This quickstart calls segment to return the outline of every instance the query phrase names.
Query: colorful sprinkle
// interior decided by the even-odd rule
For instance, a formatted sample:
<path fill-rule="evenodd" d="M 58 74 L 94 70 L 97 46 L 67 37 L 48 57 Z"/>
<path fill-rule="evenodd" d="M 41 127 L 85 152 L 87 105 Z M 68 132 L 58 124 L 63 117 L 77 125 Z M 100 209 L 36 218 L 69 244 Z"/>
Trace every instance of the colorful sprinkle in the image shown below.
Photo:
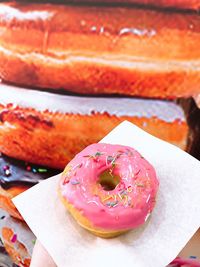
<path fill-rule="evenodd" d="M 5 174 L 7 177 L 11 175 L 11 173 L 9 169 L 6 169 L 5 172 Z"/>
<path fill-rule="evenodd" d="M 146 203 L 148 203 L 150 199 L 151 195 L 149 194 L 147 198 Z"/>
<path fill-rule="evenodd" d="M 44 173 L 48 171 L 47 169 L 43 168 L 38 168 L 38 172 L 40 173 Z"/>
<path fill-rule="evenodd" d="M 113 162 L 114 161 L 114 157 L 110 156 L 107 156 L 106 161 L 107 164 L 109 164 Z"/>
<path fill-rule="evenodd" d="M 113 195 L 114 200 L 116 201 L 117 199 L 117 195 Z"/>
<path fill-rule="evenodd" d="M 80 184 L 80 182 L 75 179 L 73 179 L 69 181 L 72 183 L 70 184 L 75 185 Z"/>
<path fill-rule="evenodd" d="M 74 170 L 78 168 L 81 168 L 83 164 L 81 163 L 76 165 L 73 167 L 73 171 Z"/>
<path fill-rule="evenodd" d="M 127 205 L 128 203 L 128 196 L 126 195 L 123 196 L 124 201 L 124 205 Z"/>
<path fill-rule="evenodd" d="M 5 171 L 10 169 L 10 166 L 8 165 L 4 165 L 3 168 L 4 172 Z"/>
<path fill-rule="evenodd" d="M 94 156 L 97 157 L 101 156 L 102 155 L 106 153 L 101 152 L 97 151 L 99 152 L 96 152 Z"/>
<path fill-rule="evenodd" d="M 145 187 L 144 184 L 138 184 L 140 183 L 136 184 L 137 187 Z"/>
<path fill-rule="evenodd" d="M 99 151 L 97 152 L 93 155 L 86 155 L 82 157 L 88 157 L 90 159 L 91 158 L 95 159 L 100 156 L 106 153 L 100 152 Z"/>
<path fill-rule="evenodd" d="M 27 171 L 31 171 L 31 166 L 28 165 L 26 168 Z"/>
<path fill-rule="evenodd" d="M 78 168 L 81 168 L 83 165 L 81 162 L 78 166 Z"/>
<path fill-rule="evenodd" d="M 120 193 L 118 193 L 118 197 L 119 197 L 121 201 L 122 199 L 122 197 Z"/>
<path fill-rule="evenodd" d="M 109 202 L 108 203 L 107 201 L 106 206 L 110 207 L 114 207 L 117 206 L 118 202 L 117 200 L 115 201 L 111 202 L 113 201 Z"/>
<path fill-rule="evenodd" d="M 131 156 L 133 156 L 133 152 L 128 149 L 125 151 L 125 154 L 130 157 Z"/>
<path fill-rule="evenodd" d="M 34 168 L 32 168 L 32 172 L 35 173 L 37 173 L 37 170 Z"/>
<path fill-rule="evenodd" d="M 63 180 L 63 185 L 67 184 L 68 182 L 69 184 L 69 177 L 65 177 L 64 182 Z"/>
<path fill-rule="evenodd" d="M 129 193 L 132 192 L 132 187 L 130 186 L 128 186 L 127 190 Z"/>
<path fill-rule="evenodd" d="M 36 241 L 37 240 L 32 240 L 32 244 L 35 245 Z"/>
<path fill-rule="evenodd" d="M 112 195 L 110 195 L 106 197 L 103 199 L 103 203 L 104 202 L 108 200 L 113 198 Z"/>
<path fill-rule="evenodd" d="M 117 154 L 115 157 L 111 156 L 107 156 L 106 161 L 106 165 L 111 164 L 113 169 L 117 163 L 116 164 L 116 160 L 123 154 L 121 153 Z"/>
<path fill-rule="evenodd" d="M 11 242 L 14 243 L 17 241 L 17 234 L 14 234 L 12 238 L 11 237 Z"/>
<path fill-rule="evenodd" d="M 123 188 L 120 192 L 121 197 L 122 196 L 127 194 L 127 191 L 124 189 Z"/>
<path fill-rule="evenodd" d="M 93 156 L 91 155 L 85 155 L 82 157 L 90 158 Z"/>
<path fill-rule="evenodd" d="M 139 169 L 137 173 L 135 173 L 135 177 L 136 176 L 140 173 L 140 171 Z"/>
<path fill-rule="evenodd" d="M 111 164 L 112 164 L 112 168 L 114 168 L 116 164 L 114 160 Z"/>

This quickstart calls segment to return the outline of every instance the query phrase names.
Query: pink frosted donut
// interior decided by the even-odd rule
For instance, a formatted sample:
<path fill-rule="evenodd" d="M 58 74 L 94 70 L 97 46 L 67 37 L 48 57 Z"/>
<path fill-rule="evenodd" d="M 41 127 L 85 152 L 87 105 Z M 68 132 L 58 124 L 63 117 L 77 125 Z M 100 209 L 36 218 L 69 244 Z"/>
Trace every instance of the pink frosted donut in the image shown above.
<path fill-rule="evenodd" d="M 155 200 L 159 185 L 155 171 L 151 164 L 140 155 L 137 151 L 130 147 L 119 145 L 114 145 L 100 143 L 94 144 L 87 147 L 81 152 L 67 165 L 62 175 L 59 187 L 59 192 L 62 200 L 67 208 L 80 225 L 99 236 L 106 237 L 112 237 L 120 234 L 125 231 L 132 229 L 141 225 L 147 220 L 155 204 Z"/>

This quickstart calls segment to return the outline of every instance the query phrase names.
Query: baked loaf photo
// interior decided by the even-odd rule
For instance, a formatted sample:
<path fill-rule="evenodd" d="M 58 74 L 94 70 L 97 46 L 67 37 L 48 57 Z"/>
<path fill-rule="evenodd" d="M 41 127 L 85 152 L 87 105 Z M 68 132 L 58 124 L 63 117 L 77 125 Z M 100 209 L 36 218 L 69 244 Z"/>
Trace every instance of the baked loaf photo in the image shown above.
<path fill-rule="evenodd" d="M 183 109 L 177 103 L 157 100 L 150 100 L 131 98 L 115 98 L 97 97 L 99 98 L 61 95 L 33 90 L 22 89 L 4 85 L 0 85 L 0 151 L 8 156 L 34 163 L 48 166 L 52 168 L 63 169 L 68 162 L 79 152 L 88 145 L 99 141 L 115 127 L 124 120 L 128 120 L 151 134 L 180 147 L 184 150 L 187 150 L 189 139 L 189 129 Z"/>
<path fill-rule="evenodd" d="M 55 91 L 61 89 L 82 94 L 119 94 L 146 97 L 152 97 L 173 99 L 179 97 L 188 97 L 199 92 L 200 76 L 200 52 L 199 48 L 200 32 L 200 16 L 195 13 L 184 13 L 137 8 L 92 6 L 76 6 L 40 3 L 35 4 L 11 2 L 0 4 L 0 77 L 3 81 L 38 88 L 47 88 Z"/>

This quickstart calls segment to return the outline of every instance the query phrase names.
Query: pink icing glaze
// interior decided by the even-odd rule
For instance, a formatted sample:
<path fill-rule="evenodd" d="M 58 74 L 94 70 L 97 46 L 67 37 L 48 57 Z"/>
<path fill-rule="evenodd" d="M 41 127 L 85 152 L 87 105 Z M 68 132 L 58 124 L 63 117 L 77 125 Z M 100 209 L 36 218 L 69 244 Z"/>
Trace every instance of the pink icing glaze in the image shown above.
<path fill-rule="evenodd" d="M 155 171 L 151 164 L 140 155 L 137 151 L 130 147 L 119 145 L 114 145 L 99 143 L 89 146 L 79 153 L 75 157 L 67 166 L 62 176 L 60 186 L 63 197 L 83 214 L 94 226 L 102 229 L 115 230 L 125 230 L 132 229 L 144 223 L 150 214 L 155 204 L 155 199 L 159 184 Z M 120 181 L 114 189 L 109 191 L 104 190 L 99 181 L 99 175 L 106 170 L 110 170 L 111 174 L 120 176 Z"/>

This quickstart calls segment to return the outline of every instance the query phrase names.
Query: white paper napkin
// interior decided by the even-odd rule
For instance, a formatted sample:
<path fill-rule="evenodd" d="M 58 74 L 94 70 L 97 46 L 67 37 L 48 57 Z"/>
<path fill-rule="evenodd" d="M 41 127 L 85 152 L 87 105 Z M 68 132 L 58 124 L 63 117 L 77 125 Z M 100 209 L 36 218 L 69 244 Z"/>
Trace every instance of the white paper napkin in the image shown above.
<path fill-rule="evenodd" d="M 96 237 L 80 227 L 65 210 L 57 195 L 57 190 L 59 175 L 42 182 L 28 190 L 14 199 L 15 204 L 34 233 L 42 243 L 53 258 L 59 267 L 121 267 L 125 266 L 140 267 L 163 267 L 172 261 L 197 230 L 200 225 L 200 162 L 178 148 L 152 136 L 130 123 L 126 121 L 118 126 L 101 141 L 105 143 L 128 145 L 133 147 L 139 151 L 155 168 L 160 182 L 160 187 L 156 206 L 148 223 L 142 227 L 119 237 L 111 239 L 104 239 Z"/>

